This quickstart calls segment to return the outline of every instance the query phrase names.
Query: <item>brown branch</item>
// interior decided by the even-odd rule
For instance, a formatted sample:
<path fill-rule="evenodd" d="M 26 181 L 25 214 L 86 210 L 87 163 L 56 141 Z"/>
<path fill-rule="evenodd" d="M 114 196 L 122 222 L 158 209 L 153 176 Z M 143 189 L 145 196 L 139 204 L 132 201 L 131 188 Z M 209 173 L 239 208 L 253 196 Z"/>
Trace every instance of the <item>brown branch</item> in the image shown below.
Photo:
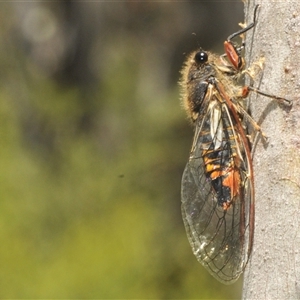
<path fill-rule="evenodd" d="M 293 100 L 293 107 L 289 109 L 283 105 L 279 105 L 276 101 L 254 93 L 250 97 L 252 114 L 269 138 L 268 145 L 259 140 L 254 152 L 254 176 L 256 192 L 256 204 L 254 244 L 252 256 L 247 267 L 244 278 L 243 299 L 295 299 L 300 298 L 300 103 L 299 99 L 300 79 L 300 1 L 279 1 L 266 0 L 260 1 L 261 5 L 258 17 L 258 23 L 252 32 L 247 33 L 246 42 L 246 58 L 249 65 L 261 57 L 265 57 L 265 65 L 262 72 L 254 79 L 254 86 L 263 91 Z M 251 1 L 246 4 L 247 23 L 251 23 L 254 7 L 258 1 Z"/>

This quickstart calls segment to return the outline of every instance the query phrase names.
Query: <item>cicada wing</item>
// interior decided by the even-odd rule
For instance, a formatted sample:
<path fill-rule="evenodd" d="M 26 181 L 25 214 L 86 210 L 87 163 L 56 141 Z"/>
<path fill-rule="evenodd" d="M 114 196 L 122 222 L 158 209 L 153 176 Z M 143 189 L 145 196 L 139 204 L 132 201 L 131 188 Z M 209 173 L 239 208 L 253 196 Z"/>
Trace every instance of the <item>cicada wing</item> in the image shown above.
<path fill-rule="evenodd" d="M 243 225 L 241 223 L 247 223 L 247 220 L 240 220 L 246 216 L 245 212 L 244 201 L 235 201 L 231 207 L 225 211 L 217 204 L 209 181 L 205 176 L 201 158 L 190 161 L 186 166 L 182 180 L 182 214 L 189 241 L 192 247 L 194 254 L 202 265 L 216 278 L 220 281 L 226 284 L 232 283 L 238 279 L 243 270 L 248 258 L 247 243 L 248 239 L 247 234 L 248 227 L 247 224 Z"/>
<path fill-rule="evenodd" d="M 212 187 L 211 178 L 206 174 L 205 167 L 202 155 L 203 147 L 203 136 L 200 138 L 200 133 L 205 124 L 205 119 L 210 114 L 206 114 L 201 124 L 196 130 L 191 155 L 183 174 L 181 198 L 182 200 L 182 214 L 189 241 L 192 247 L 194 253 L 200 263 L 216 278 L 220 281 L 226 284 L 232 283 L 238 279 L 248 261 L 248 257 L 251 251 L 253 235 L 253 231 L 254 215 L 254 209 L 252 201 L 254 194 L 253 183 L 250 179 L 252 170 L 250 153 L 246 152 L 244 142 L 247 138 L 235 138 L 236 144 L 232 145 L 242 157 L 241 166 L 239 172 L 240 181 L 239 193 L 234 197 L 230 206 L 226 209 L 218 204 L 216 193 Z M 224 118 L 230 118 L 228 111 L 225 110 Z M 238 136 L 238 133 L 231 129 L 234 136 Z M 218 133 L 218 127 L 213 131 Z M 219 124 L 223 124 L 221 118 Z M 230 128 L 234 127 L 233 122 Z M 223 126 L 223 131 L 227 128 Z M 217 145 L 214 139 L 214 145 Z"/>

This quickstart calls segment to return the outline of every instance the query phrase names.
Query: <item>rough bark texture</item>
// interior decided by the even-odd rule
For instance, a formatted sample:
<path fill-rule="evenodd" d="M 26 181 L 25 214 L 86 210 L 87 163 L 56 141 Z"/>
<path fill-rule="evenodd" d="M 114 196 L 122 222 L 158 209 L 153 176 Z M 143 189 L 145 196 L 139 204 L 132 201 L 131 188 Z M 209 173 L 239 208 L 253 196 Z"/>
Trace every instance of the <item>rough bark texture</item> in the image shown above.
<path fill-rule="evenodd" d="M 243 299 L 300 299 L 300 160 L 300 102 L 299 98 L 300 80 L 300 1 L 277 1 L 265 0 L 263 1 L 249 1 L 245 6 L 247 24 L 252 22 L 254 8 L 256 4 L 261 4 L 258 15 L 258 20 L 254 30 L 247 33 L 246 42 L 246 58 L 249 65 L 261 57 L 265 57 L 265 64 L 263 70 L 255 79 L 255 86 L 264 91 L 293 100 L 293 107 L 289 109 L 268 98 L 252 93 L 250 106 L 253 116 L 269 139 L 268 143 L 263 143 L 262 139 L 259 140 L 254 152 L 254 173 L 256 193 L 255 201 L 256 205 L 254 245 L 251 259 L 245 272 L 243 295 Z"/>

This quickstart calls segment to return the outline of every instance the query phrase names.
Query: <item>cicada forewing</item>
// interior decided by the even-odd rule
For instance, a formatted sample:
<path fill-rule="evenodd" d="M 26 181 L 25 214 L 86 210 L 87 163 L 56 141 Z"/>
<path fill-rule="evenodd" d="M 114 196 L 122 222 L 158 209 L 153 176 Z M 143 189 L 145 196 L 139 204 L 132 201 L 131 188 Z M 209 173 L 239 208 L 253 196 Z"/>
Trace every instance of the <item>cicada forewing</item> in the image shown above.
<path fill-rule="evenodd" d="M 246 266 L 252 248 L 254 213 L 254 193 L 250 152 L 246 135 L 237 117 L 238 112 L 234 110 L 235 119 L 231 111 L 237 106 L 228 107 L 227 102 L 232 100 L 220 101 L 220 93 L 218 97 L 212 96 L 205 108 L 205 112 L 199 115 L 196 124 L 194 139 L 189 161 L 184 170 L 182 181 L 182 214 L 189 241 L 198 260 L 215 278 L 227 285 L 236 281 Z"/>

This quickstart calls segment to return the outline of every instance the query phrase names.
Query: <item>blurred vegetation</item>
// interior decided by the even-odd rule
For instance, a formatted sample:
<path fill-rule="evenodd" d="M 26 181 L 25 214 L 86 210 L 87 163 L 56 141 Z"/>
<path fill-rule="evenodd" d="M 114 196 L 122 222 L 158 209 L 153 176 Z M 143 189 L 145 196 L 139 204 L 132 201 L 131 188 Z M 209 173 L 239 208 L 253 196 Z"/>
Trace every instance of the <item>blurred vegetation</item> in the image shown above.
<path fill-rule="evenodd" d="M 224 286 L 211 277 L 194 258 L 186 237 L 180 213 L 180 181 L 191 143 L 193 132 L 180 106 L 177 82 L 184 55 L 200 45 L 204 48 L 222 52 L 222 41 L 238 28 L 237 22 L 243 21 L 242 2 L 107 2 L 37 1 L 1 3 L 0 56 L 1 70 L 0 109 L 0 158 L 2 169 L 0 176 L 1 201 L 0 206 L 0 298 L 200 298 L 239 298 L 241 293 L 241 281 L 231 286 Z"/>

